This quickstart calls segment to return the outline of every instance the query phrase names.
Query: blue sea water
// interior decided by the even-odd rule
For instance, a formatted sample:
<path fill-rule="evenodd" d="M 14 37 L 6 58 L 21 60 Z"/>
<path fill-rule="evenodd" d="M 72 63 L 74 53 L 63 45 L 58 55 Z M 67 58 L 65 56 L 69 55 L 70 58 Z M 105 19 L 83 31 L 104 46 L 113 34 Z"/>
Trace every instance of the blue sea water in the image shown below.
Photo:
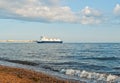
<path fill-rule="evenodd" d="M 71 79 L 84 80 L 89 83 L 94 83 L 92 82 L 98 83 L 98 81 L 107 82 L 112 82 L 119 83 L 120 81 L 120 43 L 73 43 L 53 44 L 47 44 L 29 43 L 0 43 L 0 64 L 3 65 L 19 67 L 37 70 L 41 70 L 39 71 L 45 70 L 45 72 L 52 72 L 53 76 L 54 74 L 62 77 L 67 76 L 67 79 Z"/>

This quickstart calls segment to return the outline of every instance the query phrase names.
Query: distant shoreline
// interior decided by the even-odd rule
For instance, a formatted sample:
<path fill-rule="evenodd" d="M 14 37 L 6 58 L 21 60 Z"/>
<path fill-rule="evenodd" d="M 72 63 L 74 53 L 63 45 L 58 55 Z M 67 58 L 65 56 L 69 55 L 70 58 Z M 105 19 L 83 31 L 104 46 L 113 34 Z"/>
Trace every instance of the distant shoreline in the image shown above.
<path fill-rule="evenodd" d="M 37 43 L 35 42 L 39 40 L 0 40 L 0 43 Z M 120 42 L 104 42 L 100 41 L 102 42 L 63 42 L 69 44 L 75 44 L 73 43 L 80 44 L 78 43 L 87 44 L 102 44 L 100 43 L 104 44 L 109 43 L 113 43 L 114 44 L 115 43 L 119 44 Z"/>
<path fill-rule="evenodd" d="M 0 43 L 31 43 L 37 41 L 35 40 L 0 40 Z"/>

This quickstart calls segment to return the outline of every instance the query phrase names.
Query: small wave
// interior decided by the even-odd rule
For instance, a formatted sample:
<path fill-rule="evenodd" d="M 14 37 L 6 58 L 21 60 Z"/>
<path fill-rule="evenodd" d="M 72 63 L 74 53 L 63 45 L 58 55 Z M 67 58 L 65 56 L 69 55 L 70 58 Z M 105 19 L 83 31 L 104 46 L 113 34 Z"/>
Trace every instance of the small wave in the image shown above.
<path fill-rule="evenodd" d="M 85 59 L 89 59 L 102 60 L 120 60 L 120 58 L 116 57 L 94 57 L 90 58 L 83 58 Z"/>
<path fill-rule="evenodd" d="M 49 65 L 44 65 L 40 67 L 43 67 L 41 68 L 47 69 L 53 71 L 58 72 L 60 71 L 56 68 Z"/>
<path fill-rule="evenodd" d="M 38 64 L 33 62 L 28 61 L 16 60 L 12 60 L 4 58 L 0 58 L 0 60 L 9 62 L 16 63 L 24 65 L 36 66 L 40 64 Z"/>
<path fill-rule="evenodd" d="M 104 74 L 93 72 L 89 72 L 84 70 L 80 70 L 68 69 L 61 69 L 61 71 L 60 72 L 65 74 L 68 75 L 76 76 L 82 78 L 92 80 L 101 81 L 105 82 L 109 82 L 112 83 L 110 82 L 116 83 L 120 82 L 120 77 L 115 75 L 108 74 Z"/>
<path fill-rule="evenodd" d="M 120 67 L 115 67 L 112 69 L 120 70 Z"/>
<path fill-rule="evenodd" d="M 93 65 L 86 64 L 86 65 L 81 66 L 86 69 L 90 69 L 97 70 L 106 70 L 111 69 L 109 67 L 105 66 Z"/>
<path fill-rule="evenodd" d="M 67 62 L 55 63 L 50 63 L 48 64 L 60 65 L 76 65 L 74 64 L 79 65 L 83 65 L 85 63 L 80 63 L 72 61 L 73 62 Z"/>

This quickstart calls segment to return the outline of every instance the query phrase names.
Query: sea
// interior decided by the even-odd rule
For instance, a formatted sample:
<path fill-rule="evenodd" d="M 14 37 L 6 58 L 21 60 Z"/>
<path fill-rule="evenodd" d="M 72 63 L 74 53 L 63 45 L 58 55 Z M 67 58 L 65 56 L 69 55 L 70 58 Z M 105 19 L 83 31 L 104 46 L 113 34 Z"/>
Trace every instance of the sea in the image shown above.
<path fill-rule="evenodd" d="M 4 65 L 6 66 L 22 68 L 29 69 L 36 71 L 43 72 L 47 74 L 55 76 L 62 79 L 73 80 L 84 81 L 87 83 L 120 83 L 120 43 L 70 43 L 56 44 L 54 43 L 50 44 L 44 43 L 40 44 L 36 43 L 0 43 L 0 65 Z"/>

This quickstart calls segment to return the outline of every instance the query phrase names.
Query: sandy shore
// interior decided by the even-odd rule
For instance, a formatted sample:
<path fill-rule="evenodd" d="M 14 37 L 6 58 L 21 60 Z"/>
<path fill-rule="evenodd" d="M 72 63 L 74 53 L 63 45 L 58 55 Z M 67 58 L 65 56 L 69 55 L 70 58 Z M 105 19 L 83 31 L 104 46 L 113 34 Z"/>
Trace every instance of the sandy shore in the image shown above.
<path fill-rule="evenodd" d="M 7 67 L 5 66 L 0 66 L 0 83 L 82 83 L 84 82 L 80 82 L 72 80 L 62 80 L 58 78 L 48 75 L 47 75 L 43 73 L 37 72 L 30 70 L 18 68 Z"/>

